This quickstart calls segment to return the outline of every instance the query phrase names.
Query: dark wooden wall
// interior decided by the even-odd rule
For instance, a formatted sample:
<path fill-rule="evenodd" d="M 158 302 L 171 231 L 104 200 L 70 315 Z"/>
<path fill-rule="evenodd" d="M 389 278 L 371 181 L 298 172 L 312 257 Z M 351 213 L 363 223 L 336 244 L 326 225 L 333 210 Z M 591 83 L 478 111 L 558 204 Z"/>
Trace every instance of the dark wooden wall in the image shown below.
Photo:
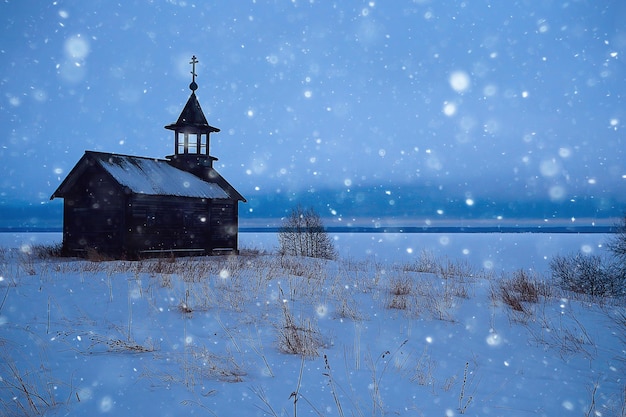
<path fill-rule="evenodd" d="M 155 253 L 173 251 L 196 253 L 209 253 L 216 249 L 227 249 L 236 251 L 238 243 L 238 213 L 237 200 L 223 199 L 218 200 L 137 194 L 128 194 L 119 184 L 103 173 L 91 172 L 89 176 L 85 175 L 65 198 L 64 205 L 64 230 L 63 245 L 66 252 L 71 254 L 92 249 L 114 255 L 127 255 L 134 256 L 141 253 Z"/>
<path fill-rule="evenodd" d="M 118 250 L 124 235 L 125 225 L 124 207 L 126 199 L 126 195 L 121 187 L 107 175 L 96 170 L 91 170 L 90 175 L 83 175 L 69 194 L 64 197 L 64 228 L 63 245 L 65 250 L 69 252 L 82 251 L 88 248 L 95 248 L 104 252 L 113 252 Z"/>
<path fill-rule="evenodd" d="M 137 195 L 133 195 L 127 209 L 128 227 L 127 242 L 129 249 L 141 250 L 196 249 L 202 249 L 207 252 L 217 249 L 227 248 L 237 250 L 237 202 L 233 200 L 214 200 L 191 198 Z"/>

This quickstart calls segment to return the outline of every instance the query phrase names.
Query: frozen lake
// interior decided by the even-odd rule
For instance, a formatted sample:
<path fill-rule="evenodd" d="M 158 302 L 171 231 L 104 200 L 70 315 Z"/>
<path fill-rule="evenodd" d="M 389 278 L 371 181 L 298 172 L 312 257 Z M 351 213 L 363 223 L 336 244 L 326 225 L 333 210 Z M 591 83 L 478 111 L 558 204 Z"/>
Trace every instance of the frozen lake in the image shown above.
<path fill-rule="evenodd" d="M 543 272 L 547 272 L 550 259 L 555 255 L 578 252 L 602 254 L 604 245 L 611 236 L 606 234 L 562 233 L 331 233 L 341 257 L 359 260 L 371 259 L 382 262 L 396 263 L 409 262 L 417 259 L 423 251 L 427 251 L 439 257 L 446 257 L 452 260 L 465 260 L 472 265 L 495 270 L 513 270 L 521 268 Z M 0 246 L 11 247 L 19 247 L 26 244 L 41 244 L 60 243 L 62 239 L 61 233 L 0 233 Z M 240 247 L 272 250 L 278 248 L 277 233 L 240 233 Z"/>

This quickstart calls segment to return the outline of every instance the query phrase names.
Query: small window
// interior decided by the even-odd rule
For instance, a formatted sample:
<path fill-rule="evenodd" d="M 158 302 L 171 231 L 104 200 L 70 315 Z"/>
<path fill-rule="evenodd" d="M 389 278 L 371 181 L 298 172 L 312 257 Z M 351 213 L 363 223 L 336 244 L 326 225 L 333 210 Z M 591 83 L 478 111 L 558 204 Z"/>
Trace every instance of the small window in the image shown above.
<path fill-rule="evenodd" d="M 187 150 L 187 153 L 196 154 L 197 154 L 198 150 L 198 136 L 200 135 L 189 135 Z"/>

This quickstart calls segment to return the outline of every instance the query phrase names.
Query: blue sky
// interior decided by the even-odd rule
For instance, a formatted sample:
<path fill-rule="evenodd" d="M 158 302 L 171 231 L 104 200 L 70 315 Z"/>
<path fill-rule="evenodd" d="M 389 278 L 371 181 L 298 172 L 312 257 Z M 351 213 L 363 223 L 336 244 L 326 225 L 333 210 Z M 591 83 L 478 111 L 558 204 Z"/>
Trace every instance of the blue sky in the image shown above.
<path fill-rule="evenodd" d="M 158 1 L 98 2 L 70 1 L 6 1 L 0 6 L 0 204 L 45 202 L 86 149 L 161 158 L 173 152 L 173 135 L 162 127 L 175 121 L 189 95 L 190 56 L 198 56 L 198 97 L 209 122 L 222 130 L 212 136 L 211 153 L 220 159 L 215 166 L 250 201 L 330 189 L 342 193 L 378 189 L 382 198 L 426 186 L 450 192 L 456 200 L 471 202 L 491 199 L 569 202 L 582 198 L 626 202 L 625 124 L 626 54 L 626 5 L 621 1 L 427 1 L 238 1 L 228 2 Z"/>

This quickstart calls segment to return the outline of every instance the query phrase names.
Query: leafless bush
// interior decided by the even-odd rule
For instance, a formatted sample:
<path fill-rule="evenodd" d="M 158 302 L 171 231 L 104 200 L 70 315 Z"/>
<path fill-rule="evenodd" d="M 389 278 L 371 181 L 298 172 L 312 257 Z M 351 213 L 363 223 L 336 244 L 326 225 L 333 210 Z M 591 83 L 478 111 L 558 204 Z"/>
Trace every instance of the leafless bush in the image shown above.
<path fill-rule="evenodd" d="M 403 296 L 410 295 L 413 291 L 413 283 L 409 276 L 401 276 L 399 277 L 395 277 L 390 280 L 390 291 L 392 295 Z"/>
<path fill-rule="evenodd" d="M 390 309 L 405 310 L 409 309 L 413 291 L 413 284 L 409 276 L 403 274 L 402 276 L 394 277 L 390 280 L 389 296 L 390 296 L 386 306 Z"/>
<path fill-rule="evenodd" d="M 612 252 L 615 257 L 617 257 L 622 267 L 622 272 L 626 266 L 626 215 L 621 220 L 616 226 L 616 232 L 610 240 L 606 243 L 607 248 Z"/>
<path fill-rule="evenodd" d="M 565 290 L 588 295 L 602 297 L 623 295 L 626 290 L 626 278 L 620 273 L 618 269 L 611 268 L 599 255 L 585 255 L 578 253 L 579 254 L 565 256 L 557 255 L 550 262 L 550 267 L 553 277 L 560 286 Z"/>
<path fill-rule="evenodd" d="M 511 288 L 505 285 L 501 285 L 500 290 L 500 297 L 503 302 L 511 308 L 516 311 L 523 312 L 527 312 L 518 295 L 518 294 L 514 292 Z"/>
<path fill-rule="evenodd" d="M 405 296 L 396 295 L 392 295 L 390 299 L 387 304 L 387 308 L 391 309 L 400 310 L 406 310 L 409 308 L 410 302 L 409 298 Z"/>
<path fill-rule="evenodd" d="M 540 282 L 525 271 L 520 269 L 512 274 L 512 278 L 503 278 L 498 284 L 498 289 L 492 291 L 496 298 L 501 301 L 511 309 L 512 313 L 512 320 L 525 323 L 532 317 L 534 313 L 533 308 L 528 304 L 533 304 L 538 302 L 541 296 L 546 296 L 548 293 L 547 286 Z"/>
<path fill-rule="evenodd" d="M 158 258 L 152 262 L 147 262 L 147 267 L 150 273 L 155 274 L 166 274 L 170 275 L 176 272 L 177 265 L 176 264 L 176 258 L 172 257 L 166 258 Z"/>
<path fill-rule="evenodd" d="M 456 279 L 451 280 L 446 280 L 445 290 L 447 295 L 453 297 L 465 299 L 470 299 L 470 291 L 471 287 L 470 287 L 469 283 Z"/>
<path fill-rule="evenodd" d="M 412 263 L 404 265 L 404 270 L 409 271 L 425 273 L 437 273 L 438 269 L 438 260 L 432 252 L 426 250 L 422 250 L 419 255 L 418 259 Z"/>
<path fill-rule="evenodd" d="M 215 304 L 227 309 L 234 311 L 241 312 L 245 310 L 248 300 L 255 295 L 252 290 L 255 288 L 251 284 L 251 280 L 244 280 L 241 272 L 231 275 L 229 270 L 222 270 L 216 279 L 213 290 L 207 283 L 199 283 L 199 294 L 195 294 L 198 299 L 198 303 L 203 303 L 208 309 L 211 300 L 214 300 Z"/>
<path fill-rule="evenodd" d="M 361 321 L 365 319 L 364 315 L 358 308 L 358 304 L 355 300 L 350 297 L 346 296 L 340 300 L 336 309 L 336 316 L 342 318 L 349 319 L 355 321 Z"/>
<path fill-rule="evenodd" d="M 426 307 L 427 311 L 429 311 L 433 318 L 443 321 L 454 322 L 455 320 L 453 313 L 455 305 L 454 301 L 452 297 L 443 293 L 432 298 L 425 300 Z"/>
<path fill-rule="evenodd" d="M 305 209 L 298 205 L 284 221 L 278 233 L 278 238 L 280 247 L 279 252 L 286 255 L 301 256 L 328 259 L 337 259 L 337 254 L 332 239 L 325 230 L 321 219 L 318 213 L 312 208 Z"/>
<path fill-rule="evenodd" d="M 440 277 L 446 279 L 453 278 L 459 278 L 464 279 L 472 277 L 475 275 L 474 269 L 466 259 L 453 261 L 446 258 L 440 261 L 437 273 Z"/>
<path fill-rule="evenodd" d="M 506 304 L 519 311 L 523 311 L 517 304 L 525 302 L 535 303 L 539 301 L 540 294 L 545 291 L 542 284 L 532 277 L 525 271 L 520 269 L 520 270 L 514 272 L 512 278 L 501 281 L 500 284 L 501 294 Z"/>

